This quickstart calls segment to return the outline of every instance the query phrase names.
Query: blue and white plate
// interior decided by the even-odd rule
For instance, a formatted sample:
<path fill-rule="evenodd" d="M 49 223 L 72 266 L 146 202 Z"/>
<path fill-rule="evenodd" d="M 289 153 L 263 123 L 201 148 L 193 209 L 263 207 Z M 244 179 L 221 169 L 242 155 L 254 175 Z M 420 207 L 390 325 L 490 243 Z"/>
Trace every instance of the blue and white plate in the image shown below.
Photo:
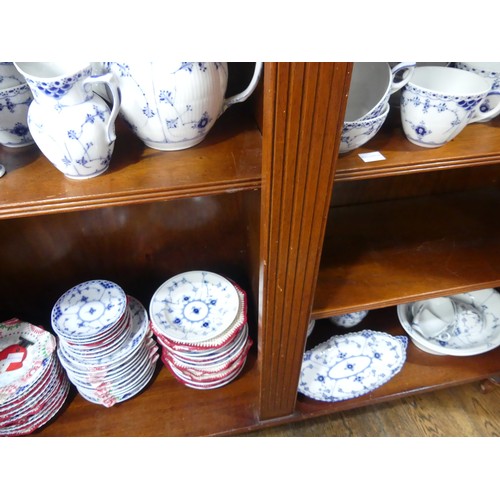
<path fill-rule="evenodd" d="M 238 293 L 234 285 L 227 279 L 217 274 L 206 271 L 191 271 L 174 276 L 161 285 L 154 294 L 150 303 L 150 317 L 157 329 L 163 332 L 168 332 L 168 336 L 176 341 L 193 342 L 207 341 L 222 334 L 233 324 L 240 310 L 240 302 Z"/>
<path fill-rule="evenodd" d="M 84 338 L 91 338 L 114 326 L 122 318 L 127 306 L 127 296 L 120 286 L 110 281 L 104 280 L 92 280 L 80 284 L 70 289 L 61 296 L 53 307 L 51 318 L 52 327 L 58 335 L 68 340 L 80 340 Z"/>
<path fill-rule="evenodd" d="M 387 382 L 401 370 L 406 359 L 406 351 L 408 340 L 406 336 L 392 336 L 387 333 L 368 330 L 363 330 L 358 332 L 336 336 L 304 353 L 299 383 L 298 391 L 308 397 L 322 401 L 333 402 L 358 397 L 374 390 Z"/>

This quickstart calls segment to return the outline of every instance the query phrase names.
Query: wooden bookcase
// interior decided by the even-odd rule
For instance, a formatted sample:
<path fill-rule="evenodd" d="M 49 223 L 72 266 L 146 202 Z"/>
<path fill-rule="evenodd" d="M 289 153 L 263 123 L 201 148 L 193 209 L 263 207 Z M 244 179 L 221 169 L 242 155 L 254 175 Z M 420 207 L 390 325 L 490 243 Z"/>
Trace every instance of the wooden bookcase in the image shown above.
<path fill-rule="evenodd" d="M 379 135 L 362 149 L 338 157 L 338 147 L 352 67 L 351 63 L 266 63 L 261 83 L 250 102 L 230 108 L 218 121 L 205 141 L 193 149 L 166 153 L 147 148 L 119 121 L 117 141 L 109 171 L 94 179 L 73 182 L 64 178 L 34 146 L 17 150 L 0 149 L 0 162 L 7 166 L 7 175 L 0 180 L 0 299 L 2 320 L 16 317 L 50 328 L 51 306 L 66 289 L 89 278 L 111 279 L 148 307 L 153 292 L 171 275 L 193 269 L 207 269 L 231 277 L 248 291 L 250 331 L 254 344 L 243 372 L 234 382 L 217 390 L 199 391 L 182 386 L 160 362 L 154 379 L 141 394 L 109 409 L 86 402 L 74 390 L 64 408 L 51 423 L 34 433 L 40 436 L 178 436 L 229 435 L 476 380 L 482 380 L 500 372 L 500 350 L 468 358 L 430 356 L 409 345 L 407 362 L 398 376 L 369 395 L 336 404 L 321 403 L 296 394 L 303 349 L 333 334 L 328 315 L 370 308 L 365 326 L 402 335 L 394 305 L 423 298 L 500 285 L 500 230 L 497 221 L 500 205 L 500 129 L 498 121 L 470 126 L 448 146 L 427 151 L 412 145 L 403 137 L 395 109 Z M 379 149 L 387 160 L 364 165 L 357 153 Z M 307 326 L 311 318 L 318 320 L 313 334 L 306 340 Z M 236 75 L 249 73 L 245 63 L 234 70 Z"/>

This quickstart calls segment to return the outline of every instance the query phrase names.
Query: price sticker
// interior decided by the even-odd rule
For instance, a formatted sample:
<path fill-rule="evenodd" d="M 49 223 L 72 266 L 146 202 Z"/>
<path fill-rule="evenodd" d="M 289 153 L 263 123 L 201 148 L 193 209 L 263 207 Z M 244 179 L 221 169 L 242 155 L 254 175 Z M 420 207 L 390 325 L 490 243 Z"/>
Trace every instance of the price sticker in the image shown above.
<path fill-rule="evenodd" d="M 376 151 L 372 152 L 366 153 L 360 153 L 358 156 L 365 162 L 369 162 L 385 160 L 386 159 L 380 152 Z"/>

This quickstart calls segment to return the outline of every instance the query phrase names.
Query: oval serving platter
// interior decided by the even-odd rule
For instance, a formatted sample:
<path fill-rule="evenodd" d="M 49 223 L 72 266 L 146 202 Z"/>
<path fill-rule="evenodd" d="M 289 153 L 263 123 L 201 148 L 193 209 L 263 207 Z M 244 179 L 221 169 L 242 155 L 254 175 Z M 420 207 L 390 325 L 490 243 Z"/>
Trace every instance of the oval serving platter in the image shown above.
<path fill-rule="evenodd" d="M 304 395 L 320 401 L 334 402 L 357 397 L 365 394 L 383 385 L 393 377 L 401 370 L 406 359 L 406 351 L 408 343 L 408 338 L 404 336 L 394 336 L 387 333 L 367 330 L 336 336 L 304 353 L 299 383 L 298 391 Z"/>

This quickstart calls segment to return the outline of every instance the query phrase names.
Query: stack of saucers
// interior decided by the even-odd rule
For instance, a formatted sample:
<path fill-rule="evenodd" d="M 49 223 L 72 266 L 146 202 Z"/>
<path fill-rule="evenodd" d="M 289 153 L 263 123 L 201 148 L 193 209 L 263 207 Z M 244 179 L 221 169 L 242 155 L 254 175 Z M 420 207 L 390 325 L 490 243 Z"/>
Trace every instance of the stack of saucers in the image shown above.
<path fill-rule="evenodd" d="M 191 271 L 174 276 L 161 285 L 154 294 L 150 303 L 151 327 L 162 349 L 162 361 L 179 381 L 189 387 L 197 389 L 213 389 L 226 385 L 237 377 L 244 367 L 252 341 L 248 334 L 246 293 L 239 286 L 218 274 L 207 271 Z"/>
<path fill-rule="evenodd" d="M 56 339 L 50 332 L 26 322 L 15 319 L 0 323 L 0 436 L 18 436 L 30 434 L 51 420 L 62 407 L 68 396 L 70 385 L 69 381 L 55 354 L 56 350 Z"/>
<path fill-rule="evenodd" d="M 91 402 L 109 407 L 133 397 L 144 389 L 153 376 L 158 358 L 158 347 L 152 337 L 147 312 L 143 305 L 135 298 L 126 294 L 117 284 L 104 280 L 92 280 L 80 284 L 70 289 L 59 298 L 52 310 L 52 326 L 59 339 L 58 356 L 70 379 L 77 388 L 81 396 Z"/>

